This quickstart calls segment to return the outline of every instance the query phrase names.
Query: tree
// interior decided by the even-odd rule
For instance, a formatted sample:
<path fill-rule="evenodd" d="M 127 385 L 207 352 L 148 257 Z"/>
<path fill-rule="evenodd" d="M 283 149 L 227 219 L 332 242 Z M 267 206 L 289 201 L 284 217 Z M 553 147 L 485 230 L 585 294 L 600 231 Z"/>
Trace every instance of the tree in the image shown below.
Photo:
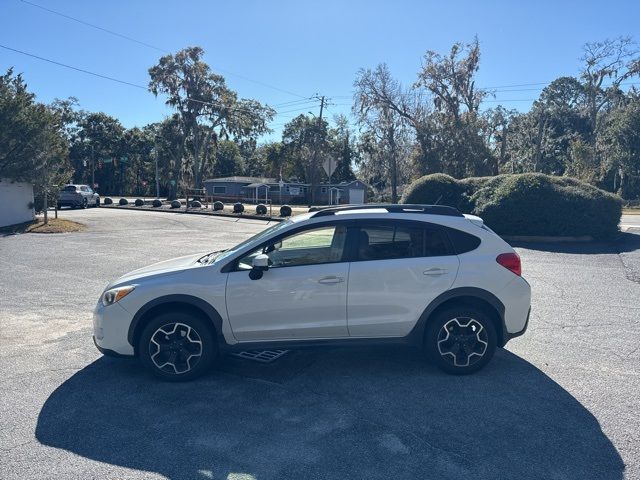
<path fill-rule="evenodd" d="M 426 89 L 433 101 L 433 111 L 430 131 L 432 136 L 427 147 L 433 150 L 427 158 L 435 156 L 442 171 L 458 178 L 466 176 L 489 175 L 498 173 L 497 164 L 482 138 L 483 122 L 479 115 L 479 105 L 488 92 L 475 86 L 475 75 L 479 69 L 480 51 L 478 39 L 468 44 L 454 43 L 448 54 L 443 55 L 430 50 L 425 54 L 415 87 Z"/>
<path fill-rule="evenodd" d="M 11 68 L 0 79 L 0 179 L 6 179 L 29 182 L 35 185 L 36 210 L 45 209 L 45 224 L 48 220 L 46 207 L 50 200 L 55 200 L 56 187 L 69 180 L 70 172 L 68 162 L 68 140 L 65 134 L 65 119 L 59 110 L 35 101 L 35 95 L 29 92 L 21 75 L 14 75 Z"/>
<path fill-rule="evenodd" d="M 275 113 L 271 108 L 253 100 L 238 99 L 237 94 L 226 86 L 225 78 L 212 72 L 210 68 L 202 59 L 204 52 L 200 47 L 189 47 L 178 52 L 161 57 L 158 64 L 149 69 L 150 78 L 149 89 L 155 95 L 167 95 L 166 103 L 176 109 L 180 116 L 185 143 L 191 153 L 190 157 L 183 157 L 191 163 L 182 170 L 192 184 L 199 188 L 206 172 L 211 171 L 216 150 L 219 140 L 234 138 L 238 139 L 256 137 L 269 131 L 266 123 L 272 119 Z"/>
<path fill-rule="evenodd" d="M 603 153 L 603 173 L 610 173 L 607 177 L 611 178 L 611 184 L 606 186 L 626 199 L 640 199 L 640 96 L 634 91 L 629 96 L 628 103 L 619 107 L 610 114 L 602 125 L 602 133 L 599 139 L 599 148 Z"/>
<path fill-rule="evenodd" d="M 357 151 L 355 143 L 355 136 L 349 125 L 347 117 L 343 115 L 339 115 L 334 118 L 335 128 L 329 131 L 330 154 L 333 158 L 336 167 L 331 177 L 333 182 L 354 181 L 356 177 L 351 166 L 356 162 L 357 156 Z"/>
<path fill-rule="evenodd" d="M 329 153 L 328 132 L 328 124 L 325 120 L 301 114 L 285 125 L 282 136 L 283 154 L 292 160 L 292 174 L 304 179 L 311 186 L 311 203 L 315 202 L 315 186 L 319 184 L 323 174 L 322 163 Z"/>
<path fill-rule="evenodd" d="M 364 133 L 364 139 L 361 146 L 369 162 L 378 162 L 381 168 L 376 169 L 376 173 L 388 181 L 391 188 L 391 202 L 396 204 L 399 198 L 398 187 L 402 175 L 400 171 L 401 153 L 402 148 L 400 138 L 404 138 L 406 134 L 405 130 L 407 119 L 394 105 L 400 105 L 403 101 L 402 89 L 399 83 L 393 79 L 388 68 L 385 64 L 381 64 L 374 70 L 359 70 L 354 85 L 355 89 L 353 110 L 359 126 Z"/>
<path fill-rule="evenodd" d="M 153 154 L 158 163 L 160 189 L 166 195 L 168 199 L 172 200 L 177 198 L 177 193 L 178 181 L 181 175 L 181 168 L 185 152 L 184 133 L 182 129 L 182 121 L 177 113 L 159 123 L 149 125 L 148 127 L 153 133 L 154 139 Z"/>
<path fill-rule="evenodd" d="M 73 137 L 71 145 L 70 156 L 71 163 L 74 169 L 74 180 L 78 183 L 91 183 L 92 175 L 99 187 L 99 191 L 103 194 L 118 192 L 124 194 L 124 185 L 128 159 L 123 139 L 125 130 L 118 120 L 102 112 L 83 114 L 78 122 L 78 131 Z"/>
<path fill-rule="evenodd" d="M 499 173 L 501 170 L 515 172 L 515 166 L 509 154 L 509 136 L 513 120 L 517 115 L 517 111 L 513 109 L 507 110 L 501 104 L 495 108 L 486 110 L 482 115 L 485 122 L 485 142 L 491 150 L 492 156 L 497 159 L 497 169 Z"/>
<path fill-rule="evenodd" d="M 634 41 L 629 37 L 621 37 L 614 39 L 584 44 L 582 60 L 584 64 L 580 75 L 583 81 L 584 91 L 586 97 L 587 109 L 591 133 L 588 142 L 595 147 L 597 133 L 599 128 L 598 115 L 607 105 L 619 99 L 622 93 L 620 89 L 622 82 L 640 74 L 640 53 Z M 609 81 L 609 85 L 604 85 L 605 80 Z"/>
<path fill-rule="evenodd" d="M 243 159 L 241 155 L 239 146 L 234 141 L 225 140 L 218 143 L 214 168 L 214 172 L 217 177 L 221 177 L 232 176 L 244 172 Z"/>
<path fill-rule="evenodd" d="M 52 109 L 41 103 L 35 102 L 35 95 L 27 90 L 27 86 L 21 75 L 14 75 L 10 68 L 0 79 L 0 177 L 15 180 L 32 182 L 41 177 L 44 168 L 50 165 L 50 160 L 54 158 L 61 158 L 65 156 L 66 144 L 62 130 L 62 124 L 61 120 Z"/>

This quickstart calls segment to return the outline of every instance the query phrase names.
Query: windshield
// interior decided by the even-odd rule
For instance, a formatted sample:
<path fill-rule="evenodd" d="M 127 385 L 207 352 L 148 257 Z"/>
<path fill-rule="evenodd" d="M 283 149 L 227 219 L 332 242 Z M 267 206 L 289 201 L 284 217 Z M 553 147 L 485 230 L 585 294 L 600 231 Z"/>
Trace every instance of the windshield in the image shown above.
<path fill-rule="evenodd" d="M 216 257 L 214 264 L 240 250 L 246 246 L 248 246 L 259 243 L 265 238 L 270 235 L 289 226 L 292 222 L 291 220 L 287 220 L 276 224 L 268 228 L 233 247 L 225 251 Z"/>
<path fill-rule="evenodd" d="M 69 192 L 75 192 L 76 190 L 76 186 L 70 185 L 69 186 L 65 186 L 62 191 Z"/>

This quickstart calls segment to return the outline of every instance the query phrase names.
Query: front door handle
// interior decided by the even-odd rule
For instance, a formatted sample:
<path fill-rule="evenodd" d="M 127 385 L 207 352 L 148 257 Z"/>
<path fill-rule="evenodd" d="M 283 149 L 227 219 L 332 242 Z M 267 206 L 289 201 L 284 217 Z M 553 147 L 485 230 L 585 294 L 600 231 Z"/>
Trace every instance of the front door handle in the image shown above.
<path fill-rule="evenodd" d="M 339 283 L 344 282 L 344 278 L 336 276 L 325 276 L 327 277 L 323 277 L 318 280 L 318 283 L 325 284 L 335 284 Z"/>
<path fill-rule="evenodd" d="M 448 273 L 448 269 L 434 267 L 423 271 L 423 274 L 427 276 L 439 276 Z"/>

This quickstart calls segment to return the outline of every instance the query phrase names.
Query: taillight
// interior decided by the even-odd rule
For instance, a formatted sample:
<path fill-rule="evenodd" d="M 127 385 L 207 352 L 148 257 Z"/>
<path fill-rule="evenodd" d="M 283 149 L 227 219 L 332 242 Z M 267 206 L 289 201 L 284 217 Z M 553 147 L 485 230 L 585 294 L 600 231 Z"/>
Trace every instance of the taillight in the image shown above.
<path fill-rule="evenodd" d="M 511 271 L 516 275 L 521 276 L 522 271 L 520 258 L 518 254 L 514 252 L 510 253 L 504 253 L 497 256 L 496 260 L 498 264 Z"/>

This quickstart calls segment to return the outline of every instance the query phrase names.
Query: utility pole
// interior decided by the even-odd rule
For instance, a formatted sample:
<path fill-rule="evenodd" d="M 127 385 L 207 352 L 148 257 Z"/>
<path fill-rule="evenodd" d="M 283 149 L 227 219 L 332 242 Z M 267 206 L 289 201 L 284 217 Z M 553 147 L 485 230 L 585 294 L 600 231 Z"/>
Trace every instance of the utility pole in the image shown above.
<path fill-rule="evenodd" d="M 318 130 L 315 136 L 315 141 L 313 157 L 313 169 L 315 169 L 317 160 L 319 136 L 320 130 L 322 123 L 322 118 L 324 107 L 325 101 L 325 97 L 324 95 L 320 97 L 320 112 L 318 118 Z M 315 199 L 315 186 L 313 180 L 311 183 L 312 194 L 311 197 L 311 203 L 314 203 Z"/>
<path fill-rule="evenodd" d="M 91 181 L 91 188 L 94 189 L 95 187 L 95 160 L 94 147 L 92 143 L 91 148 L 91 174 L 92 172 Z"/>
<path fill-rule="evenodd" d="M 155 157 L 155 173 L 156 193 L 156 198 L 159 198 L 159 181 L 158 162 L 158 155 L 156 150 L 154 157 Z"/>

